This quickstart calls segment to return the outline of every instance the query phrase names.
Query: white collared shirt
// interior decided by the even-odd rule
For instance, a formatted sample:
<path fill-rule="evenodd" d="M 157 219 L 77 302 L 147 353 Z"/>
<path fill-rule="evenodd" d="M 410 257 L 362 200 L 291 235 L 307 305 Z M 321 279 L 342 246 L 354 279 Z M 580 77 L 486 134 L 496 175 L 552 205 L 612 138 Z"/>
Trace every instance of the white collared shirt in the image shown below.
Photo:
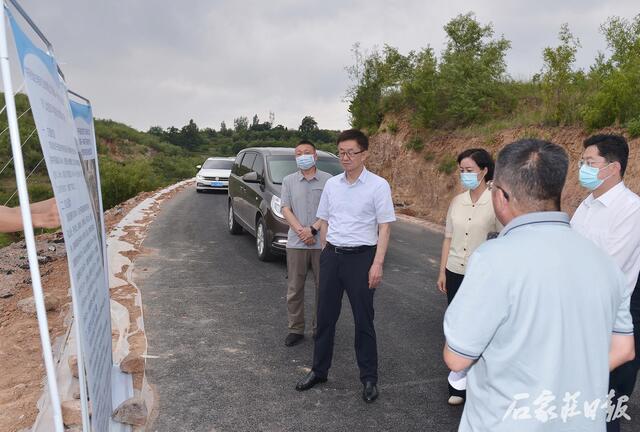
<path fill-rule="evenodd" d="M 353 184 L 349 184 L 344 173 L 331 178 L 326 183 L 320 201 L 317 213 L 317 217 L 328 222 L 327 241 L 333 245 L 346 247 L 351 246 L 376 245 L 378 240 L 378 225 L 392 222 L 396 220 L 390 187 L 386 180 L 370 172 L 365 167 L 359 177 Z"/>
<path fill-rule="evenodd" d="M 640 271 L 640 197 L 626 187 L 622 181 L 597 199 L 591 194 L 582 202 L 571 219 L 571 227 L 581 234 L 591 240 L 613 258 L 624 274 L 629 287 L 634 288 Z"/>

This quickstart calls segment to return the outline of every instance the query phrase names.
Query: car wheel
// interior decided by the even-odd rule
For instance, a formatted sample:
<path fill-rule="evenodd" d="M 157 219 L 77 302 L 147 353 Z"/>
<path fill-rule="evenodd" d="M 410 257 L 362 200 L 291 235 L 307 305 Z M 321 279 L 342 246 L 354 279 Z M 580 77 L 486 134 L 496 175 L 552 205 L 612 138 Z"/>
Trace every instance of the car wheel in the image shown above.
<path fill-rule="evenodd" d="M 269 261 L 273 260 L 275 256 L 272 252 L 271 247 L 268 241 L 267 236 L 267 232 L 266 225 L 263 219 L 259 218 L 256 227 L 256 248 L 259 260 L 264 261 Z"/>
<path fill-rule="evenodd" d="M 231 202 L 229 202 L 228 211 L 228 224 L 229 232 L 234 235 L 236 235 L 241 234 L 243 230 L 239 223 L 236 220 L 233 208 Z"/>

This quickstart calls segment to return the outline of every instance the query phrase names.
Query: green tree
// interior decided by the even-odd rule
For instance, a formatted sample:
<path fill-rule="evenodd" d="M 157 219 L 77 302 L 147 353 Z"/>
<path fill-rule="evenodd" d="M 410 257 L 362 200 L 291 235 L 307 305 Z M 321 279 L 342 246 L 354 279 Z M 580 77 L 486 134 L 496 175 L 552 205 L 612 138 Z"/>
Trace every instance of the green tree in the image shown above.
<path fill-rule="evenodd" d="M 352 127 L 360 129 L 369 128 L 373 129 L 377 128 L 382 119 L 381 104 L 383 81 L 382 68 L 382 60 L 378 52 L 375 50 L 369 55 L 360 51 L 359 44 L 355 44 L 352 50 L 355 60 L 355 64 L 347 68 L 347 72 L 353 84 L 347 91 L 346 98 L 349 102 L 348 110 L 350 114 Z"/>
<path fill-rule="evenodd" d="M 548 47 L 544 49 L 543 54 L 544 63 L 540 79 L 542 87 L 546 121 L 556 125 L 560 124 L 571 123 L 576 119 L 577 107 L 576 99 L 580 91 L 575 86 L 582 73 L 573 70 L 573 65 L 575 61 L 577 51 L 580 46 L 580 42 L 571 32 L 567 23 L 561 25 L 559 35 L 560 45 L 554 48 Z"/>
<path fill-rule="evenodd" d="M 248 122 L 248 118 L 246 116 L 242 116 L 240 117 L 234 118 L 234 128 L 235 132 L 244 132 L 248 130 L 248 126 L 249 126 Z"/>
<path fill-rule="evenodd" d="M 601 27 L 601 31 L 604 35 L 611 55 L 607 60 L 601 55 L 596 59 L 596 63 L 589 75 L 594 84 L 595 90 L 589 98 L 583 113 L 585 123 L 592 128 L 600 128 L 614 123 L 623 124 L 633 119 L 640 118 L 640 100 L 637 96 L 640 92 L 640 13 L 633 20 L 617 17 L 610 17 Z"/>
<path fill-rule="evenodd" d="M 187 125 L 183 126 L 180 132 L 180 146 L 185 148 L 189 150 L 194 150 L 201 146 L 204 142 L 197 125 L 192 118 Z"/>
<path fill-rule="evenodd" d="M 355 58 L 355 64 L 347 68 L 347 72 L 353 84 L 347 91 L 346 99 L 348 100 L 352 126 L 359 128 L 377 129 L 385 112 L 396 111 L 402 107 L 401 89 L 404 82 L 411 78 L 413 72 L 415 55 L 412 51 L 404 57 L 396 48 L 387 45 L 383 47 L 382 54 L 375 49 L 369 54 L 361 52 L 359 44 L 355 44 L 352 50 Z"/>
<path fill-rule="evenodd" d="M 304 134 L 307 134 L 314 131 L 319 130 L 318 125 L 315 119 L 311 116 L 305 116 L 302 120 L 298 130 Z"/>
<path fill-rule="evenodd" d="M 148 133 L 154 135 L 161 137 L 164 135 L 164 130 L 159 126 L 153 126 L 149 128 Z"/>
<path fill-rule="evenodd" d="M 494 31 L 491 24 L 481 25 L 476 19 L 473 12 L 458 16 L 445 25 L 444 29 L 447 35 L 447 41 L 439 69 L 438 100 L 441 106 L 438 112 L 442 114 L 442 125 L 455 127 L 481 121 L 499 113 L 501 106 L 509 103 L 504 84 L 506 80 L 506 64 L 504 58 L 511 44 L 504 36 L 493 40 Z"/>
<path fill-rule="evenodd" d="M 432 49 L 429 47 L 416 54 L 414 70 L 409 79 L 405 81 L 402 87 L 402 93 L 409 107 L 414 113 L 414 118 L 418 124 L 424 127 L 429 127 L 434 125 L 434 121 L 436 117 L 437 101 L 437 85 L 438 79 L 437 60 Z"/>

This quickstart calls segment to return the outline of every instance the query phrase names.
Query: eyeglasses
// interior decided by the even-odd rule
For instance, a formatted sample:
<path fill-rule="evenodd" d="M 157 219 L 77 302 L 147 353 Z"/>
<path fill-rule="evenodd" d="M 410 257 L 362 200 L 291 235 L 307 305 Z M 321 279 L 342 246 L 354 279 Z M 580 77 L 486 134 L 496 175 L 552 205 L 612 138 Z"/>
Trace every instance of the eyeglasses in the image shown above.
<path fill-rule="evenodd" d="M 595 164 L 609 163 L 606 159 L 602 161 L 596 161 L 580 159 L 578 163 L 580 168 L 585 165 L 589 167 L 591 167 Z"/>
<path fill-rule="evenodd" d="M 495 183 L 493 180 L 487 182 L 487 186 L 489 190 L 489 191 L 493 191 L 495 189 L 500 189 L 503 193 L 507 202 L 509 199 L 509 194 L 501 187 L 496 184 Z"/>
<path fill-rule="evenodd" d="M 352 151 L 342 152 L 340 151 L 336 153 L 339 159 L 343 159 L 346 156 L 347 159 L 350 160 L 356 155 L 357 155 L 364 152 L 366 150 L 362 150 L 358 151 Z"/>

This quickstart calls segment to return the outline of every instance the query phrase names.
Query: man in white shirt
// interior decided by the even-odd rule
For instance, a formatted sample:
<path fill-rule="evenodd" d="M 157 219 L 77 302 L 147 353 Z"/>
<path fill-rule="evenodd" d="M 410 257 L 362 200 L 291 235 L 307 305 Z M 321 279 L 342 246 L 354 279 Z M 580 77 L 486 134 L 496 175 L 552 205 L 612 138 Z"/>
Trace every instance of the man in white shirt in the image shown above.
<path fill-rule="evenodd" d="M 640 197 L 627 188 L 623 181 L 628 159 L 629 147 L 624 137 L 616 135 L 595 135 L 584 141 L 584 150 L 580 164 L 579 180 L 582 186 L 593 192 L 580 204 L 571 221 L 572 228 L 591 240 L 614 259 L 624 274 L 629 289 L 633 289 L 636 285 L 640 271 Z M 610 388 L 615 391 L 616 397 L 630 397 L 634 387 L 638 370 L 638 361 L 634 360 L 615 369 L 610 376 Z M 640 292 L 634 292 L 631 309 L 635 329 L 636 351 L 640 353 L 638 339 L 640 327 L 640 310 L 636 307 L 640 299 Z M 619 418 L 608 423 L 607 428 L 609 432 L 620 430 Z"/>
<path fill-rule="evenodd" d="M 352 129 L 341 133 L 337 140 L 339 157 L 345 172 L 328 180 L 323 191 L 317 213 L 318 221 L 315 228 L 320 228 L 323 249 L 320 261 L 320 273 L 317 321 L 312 370 L 295 386 L 298 391 L 305 391 L 326 380 L 332 359 L 336 324 L 340 314 L 343 294 L 345 290 L 353 311 L 355 326 L 355 350 L 363 388 L 362 397 L 367 402 L 372 402 L 378 397 L 377 382 L 377 349 L 373 302 L 375 290 L 382 280 L 384 260 L 390 236 L 390 223 L 396 220 L 389 184 L 386 180 L 366 170 L 364 163 L 367 157 L 368 139 L 362 132 Z"/>

